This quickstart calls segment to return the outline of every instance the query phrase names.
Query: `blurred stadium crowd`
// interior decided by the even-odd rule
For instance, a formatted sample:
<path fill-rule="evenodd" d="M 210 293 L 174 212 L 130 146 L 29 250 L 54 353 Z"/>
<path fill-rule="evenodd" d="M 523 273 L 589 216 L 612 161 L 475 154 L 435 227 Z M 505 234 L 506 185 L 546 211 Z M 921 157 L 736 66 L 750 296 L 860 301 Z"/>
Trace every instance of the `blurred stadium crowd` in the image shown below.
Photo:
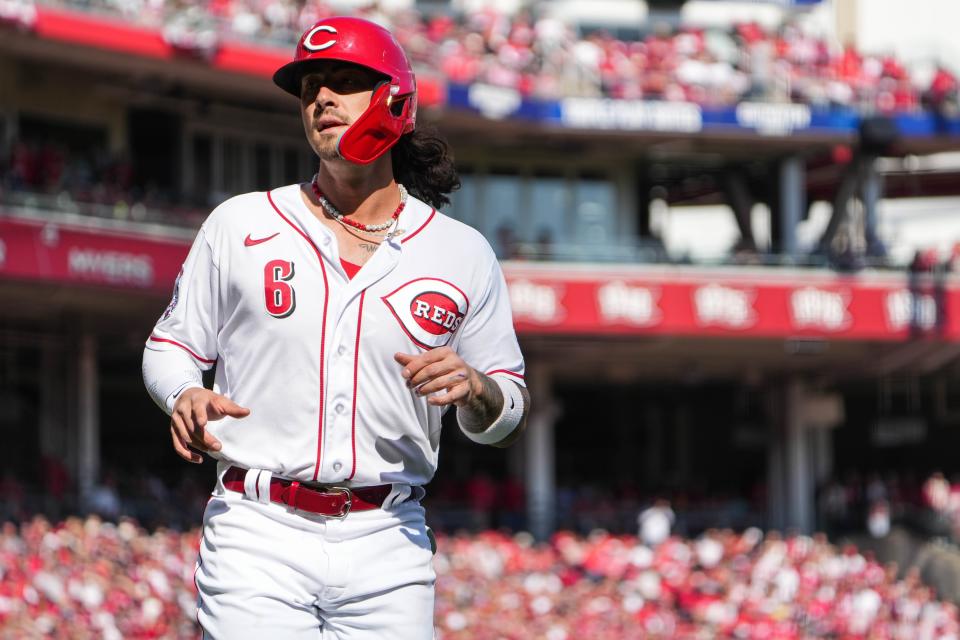
<path fill-rule="evenodd" d="M 893 523 L 903 524 L 927 537 L 939 537 L 960 541 L 960 476 L 945 477 L 942 472 L 934 472 L 923 481 L 909 474 L 890 473 L 885 476 L 875 473 L 865 475 L 851 473 L 842 478 L 836 478 L 821 486 L 818 492 L 818 506 L 821 528 L 832 533 L 842 533 L 866 530 L 876 537 L 884 537 Z"/>
<path fill-rule="evenodd" d="M 806 103 L 818 107 L 850 107 L 869 112 L 915 111 L 923 106 L 957 111 L 957 79 L 945 68 L 913 75 L 892 56 L 866 54 L 810 34 L 789 23 L 773 33 L 754 23 L 733 25 L 731 29 L 658 28 L 635 42 L 623 41 L 604 31 L 583 34 L 548 14 L 527 10 L 506 16 L 488 7 L 456 17 L 409 10 L 387 12 L 374 4 L 352 12 L 389 26 L 422 71 L 440 73 L 452 82 L 465 84 L 480 82 L 515 89 L 523 95 L 547 99 L 578 96 L 687 101 L 707 106 L 729 106 L 748 99 Z M 209 57 L 223 39 L 241 39 L 274 46 L 290 46 L 310 24 L 337 11 L 333 5 L 322 0 L 216 0 L 202 3 L 189 0 L 59 0 L 65 6 L 117 15 L 128 21 L 161 29 L 168 43 L 186 52 Z M 35 14 L 32 0 L 4 0 L 0 14 L 27 27 Z"/>
<path fill-rule="evenodd" d="M 439 535 L 435 564 L 437 575 L 437 638 L 441 640 L 499 638 L 564 640 L 568 638 L 713 638 L 719 636 L 754 640 L 821 637 L 929 640 L 960 638 L 960 619 L 955 605 L 943 601 L 912 572 L 897 580 L 895 566 L 883 566 L 851 547 L 835 548 L 822 537 L 787 536 L 747 528 L 743 533 L 712 529 L 695 539 L 671 537 L 653 548 L 633 537 L 597 532 L 585 537 L 562 531 L 545 544 L 535 544 L 529 536 L 497 533 Z M 127 638 L 192 637 L 196 636 L 194 569 L 199 540 L 198 529 L 181 533 L 162 528 L 150 533 L 128 519 L 115 524 L 91 516 L 52 523 L 40 517 L 0 529 L 0 637 L 78 637 Z"/>
<path fill-rule="evenodd" d="M 441 638 L 669 638 L 804 638 L 808 637 L 953 638 L 959 630 L 955 605 L 938 602 L 930 589 L 921 585 L 915 574 L 897 581 L 894 567 L 882 566 L 851 548 L 837 549 L 820 537 L 763 535 L 755 528 L 740 533 L 712 530 L 695 539 L 670 538 L 654 549 L 639 543 L 635 537 L 597 533 L 585 538 L 566 533 L 556 534 L 548 545 L 535 546 L 522 535 L 511 538 L 493 532 L 476 536 L 441 537 L 435 564 L 438 574 L 437 620 Z M 470 588 L 478 580 L 489 580 L 494 591 Z"/>
<path fill-rule="evenodd" d="M 133 164 L 127 155 L 110 153 L 104 148 L 92 147 L 81 149 L 70 148 L 52 139 L 38 140 L 21 139 L 12 141 L 6 154 L 0 154 L 0 200 L 9 205 L 76 213 L 111 219 L 170 224 L 194 228 L 199 226 L 209 211 L 206 207 L 195 207 L 173 194 L 149 184 L 144 188 L 133 183 Z"/>
<path fill-rule="evenodd" d="M 538 545 L 525 533 L 510 535 L 492 529 L 522 531 L 525 496 L 521 483 L 479 475 L 441 487 L 427 499 L 438 536 L 437 637 L 442 640 L 497 638 L 740 638 L 754 640 L 809 637 L 960 640 L 960 616 L 955 605 L 943 601 L 911 571 L 899 580 L 897 571 L 850 547 L 837 548 L 822 537 L 782 536 L 752 528 L 766 500 L 761 486 L 750 497 L 672 495 L 664 542 L 621 532 L 637 530 L 638 514 L 651 498 L 626 488 L 610 492 L 582 483 L 557 489 L 557 519 L 565 531 Z M 367 9 L 358 14 L 390 25 L 421 69 L 458 84 L 485 83 L 515 90 L 524 96 L 547 99 L 580 96 L 696 102 L 709 109 L 757 99 L 884 113 L 930 109 L 956 115 L 959 80 L 944 68 L 916 76 L 891 56 L 871 55 L 818 38 L 791 24 L 771 33 L 754 24 L 738 24 L 726 30 L 655 30 L 638 41 L 627 42 L 605 32 L 581 33 L 551 17 L 525 11 L 508 17 L 487 9 L 459 16 Z M 201 517 L 208 490 L 185 477 L 174 487 L 149 474 L 127 479 L 107 473 L 84 506 L 67 503 L 67 470 L 48 460 L 40 487 L 24 486 L 12 472 L 0 477 L 0 517 L 18 521 L 0 527 L 0 637 L 60 637 L 147 638 L 196 636 L 194 573 Z M 177 196 L 134 185 L 131 159 L 94 148 L 82 153 L 44 140 L 19 140 L 0 155 L 0 199 L 40 209 L 45 198 L 54 209 L 128 220 L 198 225 L 207 210 L 191 208 Z M 305 26 L 336 11 L 330 4 L 317 0 L 58 0 L 61 4 L 159 28 L 168 41 L 190 53 L 210 55 L 224 39 L 236 38 L 288 49 Z M 818 493 L 818 512 L 827 529 L 868 531 L 881 538 L 894 520 L 917 515 L 929 532 L 960 540 L 960 482 L 935 474 L 923 482 L 906 477 L 853 476 L 825 484 Z M 960 271 L 959 244 L 947 258 L 932 251 L 918 252 L 914 272 Z M 28 26 L 36 12 L 32 0 L 0 0 L 0 20 Z M 101 514 L 83 517 L 65 516 L 74 511 Z"/>
<path fill-rule="evenodd" d="M 43 518 L 37 518 L 17 526 L 7 523 L 0 533 L 0 638 L 56 637 L 98 637 L 107 640 L 125 638 L 196 637 L 196 603 L 192 583 L 200 533 L 183 534 L 167 530 L 158 530 L 151 535 L 128 520 L 115 525 L 92 516 L 85 519 L 70 518 L 55 526 Z"/>

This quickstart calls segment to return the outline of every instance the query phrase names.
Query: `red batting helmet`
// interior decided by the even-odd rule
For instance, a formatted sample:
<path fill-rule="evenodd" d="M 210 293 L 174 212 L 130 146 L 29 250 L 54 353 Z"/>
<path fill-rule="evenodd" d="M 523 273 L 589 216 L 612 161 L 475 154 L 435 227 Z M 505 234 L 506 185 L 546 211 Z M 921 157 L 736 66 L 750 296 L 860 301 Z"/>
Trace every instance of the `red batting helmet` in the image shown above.
<path fill-rule="evenodd" d="M 331 17 L 318 22 L 305 32 L 298 42 L 293 61 L 278 69 L 273 76 L 274 83 L 294 96 L 300 97 L 302 77 L 316 61 L 335 60 L 358 64 L 386 76 L 387 80 L 374 88 L 369 107 L 347 130 L 339 139 L 338 148 L 340 155 L 351 162 L 366 164 L 378 158 L 397 142 L 401 135 L 413 131 L 415 126 L 417 99 L 415 77 L 404 51 L 389 31 L 373 22 L 353 17 Z"/>

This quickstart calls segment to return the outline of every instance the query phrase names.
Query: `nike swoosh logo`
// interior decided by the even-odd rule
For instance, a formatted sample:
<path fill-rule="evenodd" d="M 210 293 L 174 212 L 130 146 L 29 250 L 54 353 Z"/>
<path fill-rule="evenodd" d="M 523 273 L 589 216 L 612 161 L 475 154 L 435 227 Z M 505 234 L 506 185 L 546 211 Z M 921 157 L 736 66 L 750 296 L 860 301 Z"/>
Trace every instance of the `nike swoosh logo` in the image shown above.
<path fill-rule="evenodd" d="M 249 247 L 257 245 L 272 239 L 280 234 L 278 232 L 271 235 L 263 238 L 257 239 L 253 239 L 249 233 L 244 240 L 244 246 Z"/>
<path fill-rule="evenodd" d="M 515 402 L 513 397 L 511 397 L 510 400 L 510 405 L 509 409 L 513 409 L 515 405 Z"/>

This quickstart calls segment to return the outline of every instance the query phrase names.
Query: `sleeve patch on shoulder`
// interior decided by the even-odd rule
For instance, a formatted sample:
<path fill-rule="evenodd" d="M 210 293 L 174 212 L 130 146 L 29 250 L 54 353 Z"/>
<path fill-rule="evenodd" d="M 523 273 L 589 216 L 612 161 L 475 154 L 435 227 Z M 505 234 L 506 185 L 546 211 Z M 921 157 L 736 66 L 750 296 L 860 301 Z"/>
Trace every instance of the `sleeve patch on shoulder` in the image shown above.
<path fill-rule="evenodd" d="M 175 309 L 179 299 L 179 293 L 181 281 L 184 272 L 182 266 L 175 281 L 172 297 L 170 302 L 163 313 L 160 319 L 161 322 L 169 318 Z"/>

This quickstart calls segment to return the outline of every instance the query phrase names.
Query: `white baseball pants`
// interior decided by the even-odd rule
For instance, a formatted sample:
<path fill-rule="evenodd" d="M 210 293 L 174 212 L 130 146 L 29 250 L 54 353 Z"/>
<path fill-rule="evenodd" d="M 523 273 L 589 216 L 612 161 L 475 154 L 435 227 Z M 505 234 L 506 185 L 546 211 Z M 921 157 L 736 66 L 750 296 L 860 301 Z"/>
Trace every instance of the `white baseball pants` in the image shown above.
<path fill-rule="evenodd" d="M 323 640 L 429 640 L 433 638 L 434 581 L 431 546 L 421 506 L 415 500 L 385 509 L 350 513 L 343 521 L 294 511 L 282 505 L 258 502 L 219 486 L 206 508 L 196 578 L 198 593 L 198 617 L 205 639 L 222 640 L 260 639 Z"/>

